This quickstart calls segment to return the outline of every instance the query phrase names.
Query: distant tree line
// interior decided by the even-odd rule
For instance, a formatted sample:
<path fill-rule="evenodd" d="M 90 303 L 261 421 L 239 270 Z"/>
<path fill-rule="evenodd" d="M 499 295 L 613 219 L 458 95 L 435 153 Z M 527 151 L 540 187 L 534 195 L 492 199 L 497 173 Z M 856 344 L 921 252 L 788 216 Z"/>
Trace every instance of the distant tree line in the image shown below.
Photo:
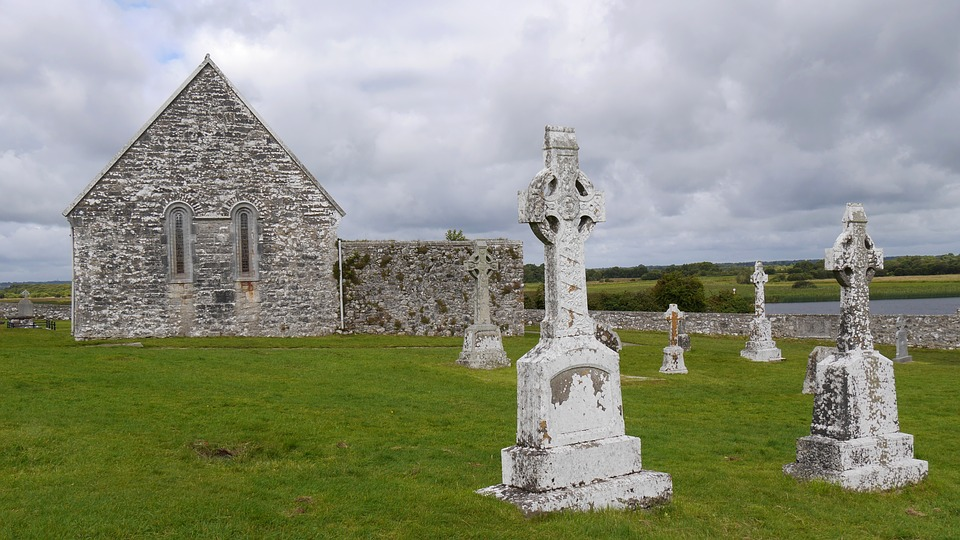
<path fill-rule="evenodd" d="M 704 285 L 696 276 L 688 276 L 678 272 L 669 272 L 661 276 L 651 289 L 619 293 L 604 292 L 588 295 L 588 309 L 593 310 L 622 311 L 665 311 L 671 303 L 676 304 L 682 311 L 697 312 L 707 312 L 744 313 L 753 311 L 753 298 L 748 295 L 736 295 L 731 291 L 723 291 L 709 297 L 706 296 Z M 539 284 L 532 297 L 525 296 L 525 309 L 543 309 L 545 301 L 543 284 Z"/>
<path fill-rule="evenodd" d="M 70 297 L 71 291 L 71 282 L 45 282 L 43 283 L 5 283 L 0 290 L 0 298 L 19 298 L 22 291 L 26 290 L 30 293 L 31 297 L 42 298 L 66 298 Z"/>

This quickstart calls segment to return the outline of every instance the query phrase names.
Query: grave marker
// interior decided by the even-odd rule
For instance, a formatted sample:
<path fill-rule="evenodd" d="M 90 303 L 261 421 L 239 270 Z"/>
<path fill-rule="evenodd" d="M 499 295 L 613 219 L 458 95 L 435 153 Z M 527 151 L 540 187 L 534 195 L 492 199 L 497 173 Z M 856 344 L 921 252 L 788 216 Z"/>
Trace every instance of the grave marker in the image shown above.
<path fill-rule="evenodd" d="M 765 284 L 768 280 L 768 276 L 764 271 L 762 262 L 758 260 L 755 264 L 755 271 L 751 277 L 751 281 L 755 286 L 755 317 L 749 322 L 750 338 L 741 352 L 740 356 L 759 362 L 770 362 L 782 360 L 782 354 L 772 337 L 772 329 L 770 320 L 765 317 Z"/>
<path fill-rule="evenodd" d="M 545 311 L 539 344 L 517 361 L 518 380 L 517 445 L 502 450 L 502 484 L 478 491 L 514 503 L 526 515 L 567 509 L 574 510 L 647 507 L 669 501 L 672 495 L 671 475 L 641 469 L 640 438 L 625 436 L 620 383 L 619 354 L 596 339 L 596 324 L 588 314 L 583 245 L 597 222 L 604 221 L 604 199 L 579 168 L 577 143 L 573 128 L 547 126 L 544 147 L 545 167 L 519 196 L 519 221 L 529 223 L 535 235 L 544 243 L 545 271 Z"/>
<path fill-rule="evenodd" d="M 477 240 L 475 253 L 464 263 L 464 267 L 470 275 L 476 279 L 474 310 L 474 323 L 467 327 L 462 351 L 456 363 L 475 369 L 492 369 L 510 366 L 510 361 L 503 348 L 500 328 L 491 322 L 490 307 L 489 276 L 500 267 L 489 253 L 486 242 Z"/>
<path fill-rule="evenodd" d="M 662 365 L 659 372 L 669 374 L 684 374 L 688 373 L 683 357 L 684 349 L 679 343 L 680 325 L 685 316 L 684 312 L 680 311 L 676 304 L 670 304 L 668 309 L 664 314 L 664 318 L 670 322 L 670 330 L 669 345 L 663 349 L 663 358 Z"/>
<path fill-rule="evenodd" d="M 869 326 L 869 284 L 875 272 L 883 266 L 882 250 L 876 248 L 866 231 L 867 218 L 861 204 L 849 203 L 843 218 L 844 229 L 832 248 L 826 250 L 825 267 L 833 272 L 841 287 L 841 311 L 836 353 L 820 361 L 816 367 L 816 383 L 811 435 L 797 439 L 797 461 L 783 467 L 786 473 L 801 480 L 821 479 L 855 491 L 868 491 L 892 489 L 919 482 L 927 476 L 928 462 L 914 459 L 913 436 L 899 431 L 899 427 L 893 363 L 874 349 Z"/>

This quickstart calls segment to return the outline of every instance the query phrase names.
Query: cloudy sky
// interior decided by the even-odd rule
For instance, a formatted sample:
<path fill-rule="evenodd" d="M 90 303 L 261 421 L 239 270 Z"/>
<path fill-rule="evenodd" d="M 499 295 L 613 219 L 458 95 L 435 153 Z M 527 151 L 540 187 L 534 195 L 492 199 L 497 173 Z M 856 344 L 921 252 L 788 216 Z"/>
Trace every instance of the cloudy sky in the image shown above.
<path fill-rule="evenodd" d="M 0 281 L 70 279 L 70 231 L 62 212 L 202 61 L 207 52 L 251 104 L 347 212 L 339 236 L 349 239 L 442 239 L 447 228 L 462 229 L 469 238 L 504 237 L 524 240 L 527 262 L 542 263 L 542 251 L 528 226 L 517 223 L 517 196 L 541 167 L 544 124 L 576 127 L 582 168 L 607 198 L 607 221 L 596 226 L 587 248 L 588 267 L 818 258 L 838 235 L 845 202 L 864 202 L 875 242 L 889 255 L 960 253 L 960 2 L 949 0 L 662 1 L 554 0 L 351 0 L 183 0 L 0 0 Z"/>

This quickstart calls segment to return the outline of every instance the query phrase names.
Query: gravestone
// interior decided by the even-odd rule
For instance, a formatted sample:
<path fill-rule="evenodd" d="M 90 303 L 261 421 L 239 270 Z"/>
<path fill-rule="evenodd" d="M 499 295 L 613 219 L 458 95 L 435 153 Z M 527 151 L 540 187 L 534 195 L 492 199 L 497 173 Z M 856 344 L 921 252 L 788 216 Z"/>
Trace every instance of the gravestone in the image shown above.
<path fill-rule="evenodd" d="M 816 346 L 811 352 L 808 357 L 808 361 L 806 373 L 802 389 L 802 394 L 815 394 L 816 386 L 816 372 L 818 364 L 824 359 L 837 353 L 837 347 L 821 346 Z"/>
<path fill-rule="evenodd" d="M 901 315 L 897 320 L 897 330 L 895 334 L 896 350 L 896 355 L 893 361 L 897 363 L 904 363 L 912 361 L 912 357 L 908 351 L 908 333 L 906 329 L 906 323 Z"/>
<path fill-rule="evenodd" d="M 849 203 L 843 218 L 844 229 L 832 247 L 826 250 L 825 268 L 832 271 L 841 286 L 841 311 L 836 353 L 825 358 L 816 366 L 816 383 L 811 435 L 797 439 L 797 462 L 784 466 L 784 472 L 801 480 L 820 479 L 854 491 L 886 490 L 919 482 L 927 475 L 928 463 L 913 457 L 913 436 L 899 431 L 899 425 L 893 363 L 874 349 L 869 326 L 869 285 L 876 270 L 883 267 L 883 255 L 866 232 L 867 219 L 861 204 Z"/>
<path fill-rule="evenodd" d="M 17 306 L 17 315 L 9 319 L 10 326 L 16 328 L 35 328 L 35 310 L 34 305 L 30 299 L 30 294 L 28 290 L 23 290 L 20 295 L 22 297 Z"/>
<path fill-rule="evenodd" d="M 462 351 L 458 359 L 457 364 L 476 369 L 492 369 L 510 366 L 510 361 L 503 348 L 500 327 L 491 323 L 490 307 L 489 276 L 498 269 L 498 264 L 489 254 L 486 242 L 478 240 L 475 253 L 464 263 L 465 270 L 476 279 L 474 310 L 474 323 L 467 327 Z"/>
<path fill-rule="evenodd" d="M 666 374 L 684 374 L 688 373 L 683 356 L 684 350 L 679 344 L 679 331 L 680 325 L 684 318 L 685 314 L 679 310 L 676 304 L 670 304 L 668 309 L 664 314 L 664 318 L 668 320 L 670 325 L 670 337 L 669 345 L 663 349 L 663 358 L 662 365 L 659 371 Z"/>
<path fill-rule="evenodd" d="M 768 280 L 768 276 L 764 271 L 762 262 L 758 260 L 755 264 L 755 271 L 751 277 L 751 281 L 755 286 L 755 317 L 749 322 L 750 338 L 739 355 L 757 362 L 770 362 L 783 360 L 781 352 L 772 338 L 771 321 L 765 317 L 765 284 Z"/>
<path fill-rule="evenodd" d="M 519 193 L 519 221 L 527 223 L 544 246 L 545 268 L 545 311 L 539 344 L 517 361 L 517 445 L 502 450 L 502 483 L 478 491 L 515 504 L 525 515 L 564 510 L 647 507 L 669 501 L 673 495 L 671 475 L 641 468 L 640 439 L 625 435 L 620 382 L 619 354 L 596 339 L 596 322 L 588 315 L 583 245 L 597 222 L 605 221 L 603 194 L 597 191 L 578 165 L 578 146 L 573 129 L 547 126 L 544 146 L 545 168 L 537 174 L 527 190 Z"/>
<path fill-rule="evenodd" d="M 686 318 L 681 318 L 679 322 L 678 335 L 677 337 L 678 345 L 686 352 L 690 351 L 692 347 L 690 337 L 685 328 Z"/>

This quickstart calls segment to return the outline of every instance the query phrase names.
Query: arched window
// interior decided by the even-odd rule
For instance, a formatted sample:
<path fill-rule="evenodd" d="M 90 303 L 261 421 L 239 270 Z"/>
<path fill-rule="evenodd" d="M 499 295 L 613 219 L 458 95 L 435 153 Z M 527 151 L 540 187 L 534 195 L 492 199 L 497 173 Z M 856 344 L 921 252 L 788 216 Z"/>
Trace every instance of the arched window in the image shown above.
<path fill-rule="evenodd" d="M 192 225 L 193 213 L 190 207 L 182 203 L 176 203 L 167 208 L 165 222 L 166 256 L 169 281 L 176 283 L 193 282 L 192 262 L 193 256 L 193 242 Z"/>
<path fill-rule="evenodd" d="M 234 240 L 235 275 L 237 280 L 250 281 L 259 279 L 258 270 L 258 230 L 256 209 L 248 203 L 241 203 L 234 208 L 232 219 L 232 229 Z"/>

